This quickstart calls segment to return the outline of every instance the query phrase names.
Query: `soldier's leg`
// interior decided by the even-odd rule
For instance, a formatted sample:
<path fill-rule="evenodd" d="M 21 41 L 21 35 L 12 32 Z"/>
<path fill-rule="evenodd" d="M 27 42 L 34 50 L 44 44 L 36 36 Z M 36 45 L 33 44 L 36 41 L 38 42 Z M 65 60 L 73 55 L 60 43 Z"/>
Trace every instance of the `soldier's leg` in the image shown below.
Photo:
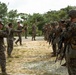
<path fill-rule="evenodd" d="M 20 39 L 19 40 L 19 36 L 18 34 L 18 38 L 15 43 L 16 45 L 18 43 Z"/>
<path fill-rule="evenodd" d="M 1 60 L 1 69 L 2 73 L 5 73 L 6 71 L 6 60 Z"/>
<path fill-rule="evenodd" d="M 9 54 L 10 48 L 10 41 L 8 39 L 7 48 L 7 55 L 10 56 L 10 52 Z"/>
<path fill-rule="evenodd" d="M 17 44 L 19 40 L 19 38 L 18 38 L 15 43 Z"/>
<path fill-rule="evenodd" d="M 10 52 L 9 50 L 10 57 L 13 49 L 13 41 L 11 39 L 10 44 Z"/>
<path fill-rule="evenodd" d="M 9 43 L 7 51 L 9 57 L 10 57 L 13 49 L 13 40 L 9 40 Z"/>
<path fill-rule="evenodd" d="M 67 63 L 68 67 L 67 65 L 68 68 L 68 71 L 69 75 L 76 75 L 76 58 L 70 58 L 69 62 Z"/>
<path fill-rule="evenodd" d="M 53 52 L 53 56 L 56 56 L 56 44 L 53 44 L 52 46 Z"/>
<path fill-rule="evenodd" d="M 6 59 L 4 51 L 0 52 L 0 61 L 1 69 L 2 73 L 6 73 Z"/>
<path fill-rule="evenodd" d="M 35 39 L 36 35 L 37 34 L 34 34 L 34 40 L 37 40 Z"/>
<path fill-rule="evenodd" d="M 25 39 L 27 39 L 27 32 L 25 32 Z"/>
<path fill-rule="evenodd" d="M 32 33 L 32 42 L 34 39 L 34 35 Z"/>
<path fill-rule="evenodd" d="M 19 37 L 20 45 L 22 45 L 22 41 L 21 34 Z"/>

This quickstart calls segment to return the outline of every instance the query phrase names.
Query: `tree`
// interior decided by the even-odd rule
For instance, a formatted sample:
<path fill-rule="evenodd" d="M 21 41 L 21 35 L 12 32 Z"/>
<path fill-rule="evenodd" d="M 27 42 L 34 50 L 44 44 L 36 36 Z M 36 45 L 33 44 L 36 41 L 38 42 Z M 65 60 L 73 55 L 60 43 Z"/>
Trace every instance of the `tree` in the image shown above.
<path fill-rule="evenodd" d="M 17 14 L 17 10 L 10 10 L 7 15 L 8 22 L 12 22 L 14 25 L 15 28 L 17 25 L 17 19 L 18 15 Z"/>
<path fill-rule="evenodd" d="M 0 19 L 5 25 L 5 19 L 7 15 L 7 11 L 8 9 L 6 4 L 5 3 L 1 3 L 0 1 Z"/>

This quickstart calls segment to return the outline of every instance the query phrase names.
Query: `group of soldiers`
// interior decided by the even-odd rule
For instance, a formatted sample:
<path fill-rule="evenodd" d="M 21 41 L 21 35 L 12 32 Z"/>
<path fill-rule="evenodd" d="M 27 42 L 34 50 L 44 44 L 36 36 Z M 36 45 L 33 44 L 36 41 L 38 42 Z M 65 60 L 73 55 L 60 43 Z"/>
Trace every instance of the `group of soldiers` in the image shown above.
<path fill-rule="evenodd" d="M 3 25 L 0 21 L 0 63 L 1 67 L 2 75 L 7 75 L 6 70 L 6 61 L 5 52 L 6 48 L 5 50 L 4 38 L 8 39 L 7 40 L 7 53 L 8 57 L 12 57 L 11 54 L 13 50 L 13 45 L 14 37 L 14 33 L 20 34 L 18 35 L 19 37 L 19 38 L 16 42 L 20 41 L 20 46 L 21 44 L 21 40 L 20 36 L 21 38 L 20 33 L 22 32 L 22 29 L 16 29 L 18 30 L 13 29 L 13 24 L 11 23 L 9 23 L 5 30 L 2 30 L 4 26 Z"/>
<path fill-rule="evenodd" d="M 61 20 L 57 22 L 56 21 L 51 23 L 52 24 L 48 23 L 50 24 L 45 24 L 45 26 L 43 28 L 44 35 L 44 39 L 48 41 L 50 45 L 50 43 L 51 43 L 53 51 L 52 56 L 52 57 L 56 56 L 57 58 L 58 56 L 60 57 L 55 60 L 59 59 L 63 60 L 61 59 L 65 58 L 66 64 L 66 66 L 68 70 L 69 75 L 76 75 L 76 10 L 70 10 L 68 16 L 71 17 L 67 20 Z M 0 63 L 1 67 L 2 75 L 8 75 L 6 72 L 6 62 L 5 51 L 4 53 L 5 49 L 4 42 L 4 37 L 8 38 L 7 39 L 7 53 L 8 57 L 11 57 L 11 52 L 12 54 L 13 47 L 14 33 L 17 33 L 19 38 L 15 43 L 17 44 L 19 40 L 20 44 L 21 45 L 22 45 L 22 41 L 21 34 L 23 32 L 23 28 L 20 26 L 20 22 L 18 22 L 18 27 L 17 29 L 13 29 L 13 24 L 11 23 L 9 23 L 5 30 L 2 30 L 3 26 L 3 25 L 0 21 Z M 35 39 L 36 35 L 36 28 L 35 23 L 32 27 L 32 40 L 37 40 Z M 25 29 L 26 31 L 26 28 Z"/>
<path fill-rule="evenodd" d="M 52 57 L 56 56 L 56 60 L 55 63 L 57 60 L 58 59 L 62 61 L 63 58 L 65 58 L 66 64 L 65 64 L 68 70 L 69 75 L 76 75 L 76 10 L 73 10 L 69 11 L 69 15 L 68 13 L 69 19 L 65 20 L 61 20 L 57 22 L 56 21 L 51 23 L 52 24 L 45 24 L 43 28 L 44 35 L 44 39 L 48 41 L 50 45 L 51 42 L 53 52 L 52 55 Z"/>
<path fill-rule="evenodd" d="M 6 56 L 5 56 L 5 49 L 7 51 L 7 56 L 8 58 L 12 58 L 11 54 L 12 54 L 12 51 L 13 51 L 13 42 L 14 42 L 14 40 L 16 40 L 15 42 L 16 45 L 19 41 L 20 45 L 22 45 L 22 32 L 25 32 L 25 39 L 27 39 L 27 25 L 25 25 L 24 27 L 20 25 L 20 22 L 17 23 L 18 25 L 17 29 L 15 29 L 13 28 L 13 24 L 11 23 L 8 24 L 7 26 L 5 26 L 5 28 L 3 29 L 4 25 L 2 24 L 2 22 L 0 22 L 0 65 L 1 65 L 1 71 L 2 71 L 2 75 L 9 75 L 6 73 Z M 32 40 L 36 40 L 35 37 L 36 36 L 36 28 L 35 25 L 32 25 Z M 5 48 L 4 38 L 6 38 L 6 41 L 7 41 L 7 48 Z M 14 34 L 17 34 L 18 38 L 17 40 L 14 38 Z M 6 49 L 7 49 L 7 50 Z"/>

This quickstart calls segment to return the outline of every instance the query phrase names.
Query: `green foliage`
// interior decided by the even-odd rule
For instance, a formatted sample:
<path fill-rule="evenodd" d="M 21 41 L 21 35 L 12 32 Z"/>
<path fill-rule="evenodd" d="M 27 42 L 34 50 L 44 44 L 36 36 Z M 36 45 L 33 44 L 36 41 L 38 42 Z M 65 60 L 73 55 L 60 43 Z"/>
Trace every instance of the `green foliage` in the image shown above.
<path fill-rule="evenodd" d="M 1 3 L 0 1 L 0 19 L 3 23 L 4 25 L 6 20 L 7 22 L 6 18 L 7 14 L 7 9 L 8 11 L 7 5 L 5 3 Z"/>
<path fill-rule="evenodd" d="M 28 33 L 31 34 L 31 28 L 34 23 L 37 27 L 38 28 L 37 33 L 39 35 L 41 35 L 42 31 L 42 27 L 46 24 L 44 23 L 50 23 L 52 21 L 59 21 L 61 19 L 67 19 L 68 18 L 68 14 L 66 14 L 70 11 L 68 10 L 75 9 L 76 9 L 76 6 L 68 6 L 65 8 L 63 8 L 59 10 L 58 11 L 54 10 L 47 11 L 47 12 L 43 14 L 35 13 L 32 15 L 24 13 L 17 13 L 17 10 L 10 10 L 8 13 L 8 9 L 6 4 L 5 3 L 1 3 L 0 1 L 0 20 L 1 18 L 4 24 L 5 25 L 9 23 L 10 22 L 12 22 L 14 26 L 15 29 L 17 26 L 17 21 L 20 20 L 24 26 L 25 25 L 27 24 L 28 26 Z"/>
<path fill-rule="evenodd" d="M 2 18 L 6 16 L 7 12 L 7 5 L 5 3 L 1 3 L 0 1 L 0 18 Z"/>

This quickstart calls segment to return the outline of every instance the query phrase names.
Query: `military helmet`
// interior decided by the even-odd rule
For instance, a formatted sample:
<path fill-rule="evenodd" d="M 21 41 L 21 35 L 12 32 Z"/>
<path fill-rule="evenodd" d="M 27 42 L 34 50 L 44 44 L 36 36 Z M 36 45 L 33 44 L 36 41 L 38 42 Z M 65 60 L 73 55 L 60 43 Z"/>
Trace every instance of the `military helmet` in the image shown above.
<path fill-rule="evenodd" d="M 76 10 L 70 10 L 69 13 L 69 17 L 74 18 L 76 18 Z"/>

